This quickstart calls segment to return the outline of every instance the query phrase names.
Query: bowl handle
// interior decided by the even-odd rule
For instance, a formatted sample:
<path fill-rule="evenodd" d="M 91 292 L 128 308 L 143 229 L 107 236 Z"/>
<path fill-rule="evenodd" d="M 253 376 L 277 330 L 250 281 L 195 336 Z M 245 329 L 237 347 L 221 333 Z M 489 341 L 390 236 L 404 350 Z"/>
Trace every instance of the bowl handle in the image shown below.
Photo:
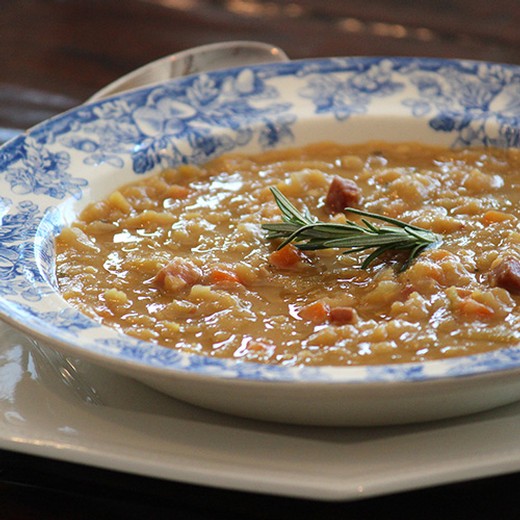
<path fill-rule="evenodd" d="M 284 61 L 290 60 L 284 51 L 277 47 L 267 43 L 248 41 L 233 41 L 210 44 L 196 47 L 164 57 L 141 67 L 123 76 L 101 89 L 88 99 L 87 103 L 97 101 L 121 92 L 164 81 L 173 78 L 208 71 L 241 66 Z"/>

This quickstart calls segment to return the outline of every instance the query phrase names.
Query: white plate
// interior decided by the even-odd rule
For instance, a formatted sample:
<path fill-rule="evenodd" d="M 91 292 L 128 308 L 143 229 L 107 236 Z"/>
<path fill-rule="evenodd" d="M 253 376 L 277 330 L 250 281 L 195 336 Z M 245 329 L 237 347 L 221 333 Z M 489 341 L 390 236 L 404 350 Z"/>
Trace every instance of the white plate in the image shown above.
<path fill-rule="evenodd" d="M 184 404 L 123 377 L 76 360 L 71 364 L 67 359 L 34 345 L 20 334 L 4 325 L 0 331 L 0 448 L 72 462 L 182 482 L 229 489 L 324 500 L 357 499 L 520 470 L 520 403 L 477 415 L 420 425 L 371 428 L 325 428 L 281 425 L 260 422 L 222 415 Z"/>
<path fill-rule="evenodd" d="M 520 67 L 466 61 L 398 58 L 339 58 L 252 66 L 195 75 L 126 93 L 78 108 L 42 124 L 0 149 L 0 315 L 6 320 L 60 350 L 133 377 L 168 394 L 205 407 L 244 416 L 294 423 L 323 424 L 392 424 L 469 414 L 520 399 L 520 347 L 513 347 L 475 356 L 423 363 L 365 367 L 284 367 L 190 355 L 130 338 L 89 319 L 71 307 L 60 297 L 54 272 L 53 237 L 65 223 L 69 223 L 89 201 L 103 197 L 120 184 L 182 162 L 202 162 L 231 149 L 250 152 L 271 147 L 302 145 L 317 139 L 349 142 L 373 139 L 416 140 L 431 144 L 517 146 L 520 142 Z"/>

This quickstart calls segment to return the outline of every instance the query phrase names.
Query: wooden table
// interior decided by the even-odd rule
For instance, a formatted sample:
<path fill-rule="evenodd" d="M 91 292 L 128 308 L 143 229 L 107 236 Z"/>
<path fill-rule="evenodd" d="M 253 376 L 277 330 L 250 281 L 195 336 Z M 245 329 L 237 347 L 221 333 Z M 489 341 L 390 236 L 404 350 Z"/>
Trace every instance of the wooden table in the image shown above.
<path fill-rule="evenodd" d="M 0 141 L 7 138 L 51 116 L 81 103 L 98 89 L 118 77 L 152 60 L 189 47 L 226 40 L 260 40 L 280 46 L 292 58 L 357 55 L 435 56 L 477 59 L 520 64 L 520 3 L 516 0 L 330 0 L 142 0 L 2 0 L 0 7 Z M 350 503 L 325 503 L 254 495 L 149 479 L 13 453 L 0 451 L 0 519 L 109 518 L 174 518 L 178 519 L 287 518 L 307 517 L 314 518 L 439 518 L 466 517 L 469 507 L 483 518 L 513 518 L 516 513 L 520 475 L 515 474 Z"/>

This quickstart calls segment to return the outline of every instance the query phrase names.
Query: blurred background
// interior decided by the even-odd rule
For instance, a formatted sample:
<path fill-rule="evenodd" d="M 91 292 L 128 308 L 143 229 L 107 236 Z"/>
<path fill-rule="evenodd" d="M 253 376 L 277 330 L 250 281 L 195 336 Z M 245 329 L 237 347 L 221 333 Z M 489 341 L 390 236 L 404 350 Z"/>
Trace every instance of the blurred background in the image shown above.
<path fill-rule="evenodd" d="M 0 126 L 6 134 L 11 129 L 23 129 L 84 101 L 98 89 L 122 75 L 150 61 L 189 47 L 226 40 L 259 40 L 279 46 L 293 59 L 314 57 L 360 55 L 394 55 L 450 57 L 520 63 L 520 2 L 515 0 L 184 0 L 0 0 Z"/>

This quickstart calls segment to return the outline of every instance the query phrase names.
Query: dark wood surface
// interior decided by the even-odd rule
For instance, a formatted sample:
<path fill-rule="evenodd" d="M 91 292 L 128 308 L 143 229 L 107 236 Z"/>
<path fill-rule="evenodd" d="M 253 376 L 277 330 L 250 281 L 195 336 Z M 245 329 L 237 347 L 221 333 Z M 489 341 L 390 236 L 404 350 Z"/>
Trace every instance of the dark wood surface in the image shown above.
<path fill-rule="evenodd" d="M 311 57 L 357 55 L 405 55 L 467 58 L 520 64 L 520 0 L 271 0 L 266 2 L 243 0 L 0 0 L 0 141 L 60 112 L 79 104 L 108 82 L 152 60 L 193 46 L 227 40 L 257 40 L 279 45 L 293 59 Z M 322 503 L 232 492 L 142 478 L 0 451 L 0 519 L 114 518 L 236 519 L 281 518 L 518 518 L 518 491 L 520 478 L 517 474 L 400 494 L 352 503 Z"/>
<path fill-rule="evenodd" d="M 139 66 L 170 53 L 201 44 L 240 39 L 265 41 L 279 46 L 293 59 L 312 57 L 357 55 L 407 55 L 453 57 L 520 63 L 520 2 L 516 0 L 280 0 L 266 2 L 242 0 L 158 0 L 152 1 L 122 0 L 0 0 L 0 127 L 24 129 L 50 116 L 80 103 L 104 85 Z"/>

